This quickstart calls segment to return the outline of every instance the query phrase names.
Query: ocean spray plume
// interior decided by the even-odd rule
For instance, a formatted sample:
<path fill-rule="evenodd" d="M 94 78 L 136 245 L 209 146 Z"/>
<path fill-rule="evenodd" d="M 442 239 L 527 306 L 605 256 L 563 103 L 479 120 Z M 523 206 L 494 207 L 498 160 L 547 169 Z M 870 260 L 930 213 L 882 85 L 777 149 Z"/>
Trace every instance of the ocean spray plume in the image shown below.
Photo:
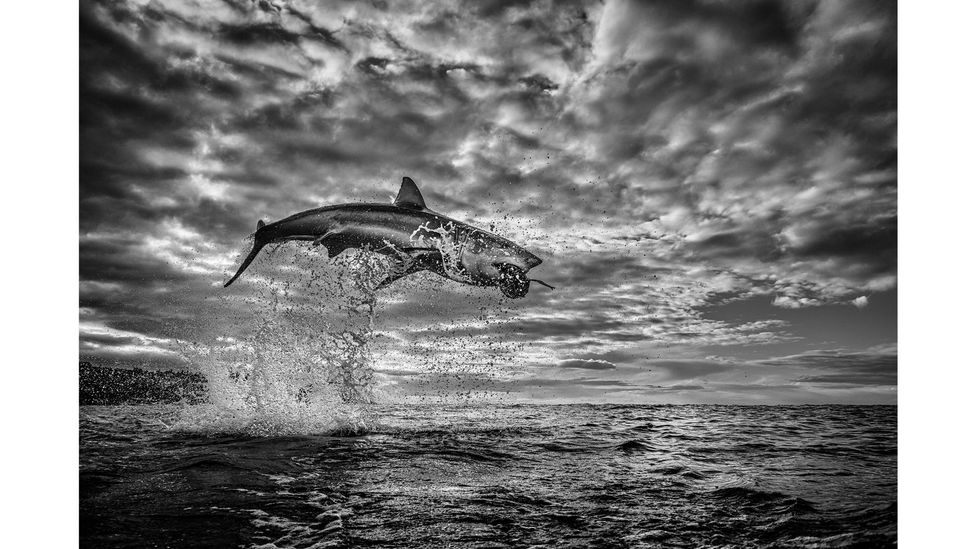
<path fill-rule="evenodd" d="M 409 342 L 397 338 L 381 337 L 383 330 L 375 330 L 378 308 L 376 286 L 398 268 L 397 257 L 374 253 L 369 246 L 352 250 L 327 260 L 322 248 L 308 248 L 295 242 L 272 243 L 253 263 L 249 292 L 213 296 L 218 304 L 209 321 L 220 335 L 216 341 L 192 343 L 194 336 L 184 338 L 183 355 L 208 379 L 209 403 L 186 409 L 174 428 L 202 432 L 245 432 L 254 436 L 334 432 L 357 432 L 374 427 L 377 420 L 374 402 L 408 402 L 470 405 L 507 399 L 504 380 L 520 373 L 519 361 L 526 344 L 503 340 L 491 326 L 500 328 L 520 310 L 509 300 L 469 285 L 453 287 L 469 307 L 441 320 L 438 327 Z M 418 308 L 435 307 L 441 293 L 437 277 L 417 276 L 383 292 L 384 307 L 409 299 Z M 464 244 L 446 238 L 437 240 L 439 252 L 448 258 L 460 257 Z M 393 352 L 415 375 L 391 375 L 382 366 Z M 246 240 L 239 256 L 244 257 L 254 247 Z M 378 353 L 384 360 L 377 364 L 373 357 Z M 373 373 L 377 365 L 381 373 L 377 379 Z M 403 354 L 405 342 L 411 349 Z"/>
<path fill-rule="evenodd" d="M 208 380 L 208 404 L 186 407 L 174 429 L 208 432 L 244 432 L 254 435 L 304 434 L 343 431 L 362 431 L 372 423 L 370 404 L 375 398 L 370 344 L 374 337 L 375 296 L 372 289 L 388 269 L 383 259 L 363 249 L 338 257 L 325 268 L 316 268 L 321 259 L 318 253 L 281 246 L 270 251 L 273 259 L 285 259 L 286 263 L 275 270 L 274 276 L 259 278 L 258 294 L 244 299 L 257 323 L 252 330 L 244 329 L 241 337 L 223 336 L 216 342 L 200 343 L 184 342 L 183 353 Z"/>

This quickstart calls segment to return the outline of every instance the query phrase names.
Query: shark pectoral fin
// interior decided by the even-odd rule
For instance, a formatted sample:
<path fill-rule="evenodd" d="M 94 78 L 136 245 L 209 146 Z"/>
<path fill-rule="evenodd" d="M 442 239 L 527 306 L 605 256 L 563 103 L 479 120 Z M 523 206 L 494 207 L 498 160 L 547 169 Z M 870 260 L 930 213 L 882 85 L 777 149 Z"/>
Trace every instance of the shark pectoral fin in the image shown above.
<path fill-rule="evenodd" d="M 326 247 L 329 258 L 332 258 L 340 254 L 349 247 L 342 242 L 343 231 L 333 230 L 334 231 L 329 231 L 315 238 L 312 242 L 312 246 L 320 245 Z"/>
<path fill-rule="evenodd" d="M 406 276 L 425 270 L 431 270 L 436 272 L 437 267 L 441 264 L 440 254 L 435 249 L 429 248 L 407 248 L 403 250 L 408 257 L 401 261 L 397 261 L 393 263 L 390 273 L 379 283 L 376 289 L 381 289 Z"/>

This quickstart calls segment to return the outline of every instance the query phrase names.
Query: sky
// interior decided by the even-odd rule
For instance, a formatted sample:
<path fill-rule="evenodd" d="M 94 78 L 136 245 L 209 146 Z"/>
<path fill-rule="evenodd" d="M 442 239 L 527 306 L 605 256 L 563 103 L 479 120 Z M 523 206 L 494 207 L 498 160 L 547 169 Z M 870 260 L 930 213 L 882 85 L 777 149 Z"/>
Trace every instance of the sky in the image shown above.
<path fill-rule="evenodd" d="M 324 254 L 288 249 L 261 259 L 231 288 L 222 289 L 258 219 L 269 221 L 324 204 L 391 201 L 403 176 L 414 178 L 431 209 L 516 240 L 545 261 L 531 273 L 557 287 L 554 292 L 535 285 L 526 299 L 508 301 L 495 289 L 471 288 L 424 274 L 378 295 L 373 355 L 378 383 L 392 393 L 410 395 L 429 390 L 429 372 L 441 372 L 515 400 L 674 403 L 896 403 L 897 397 L 897 58 L 895 3 L 850 1 L 477 2 L 226 2 L 82 2 L 80 24 L 80 358 L 97 364 L 193 369 L 184 349 L 187 340 L 214 347 L 248 338 L 258 317 L 268 312 L 267 283 L 330 268 Z M 306 323 L 318 314 L 324 324 L 335 315 L 314 303 L 302 309 Z"/>

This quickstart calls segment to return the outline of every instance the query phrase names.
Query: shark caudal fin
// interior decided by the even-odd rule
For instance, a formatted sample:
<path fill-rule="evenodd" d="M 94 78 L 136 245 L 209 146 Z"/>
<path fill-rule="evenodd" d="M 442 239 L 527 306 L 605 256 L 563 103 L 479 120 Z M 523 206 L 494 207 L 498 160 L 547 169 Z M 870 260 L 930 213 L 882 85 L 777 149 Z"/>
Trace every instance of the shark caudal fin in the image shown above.
<path fill-rule="evenodd" d="M 256 257 L 261 250 L 267 243 L 259 234 L 261 229 L 265 227 L 265 223 L 260 220 L 257 223 L 256 232 L 252 235 L 254 238 L 254 243 L 252 249 L 235 274 L 224 285 L 225 288 L 232 284 L 247 268 Z"/>

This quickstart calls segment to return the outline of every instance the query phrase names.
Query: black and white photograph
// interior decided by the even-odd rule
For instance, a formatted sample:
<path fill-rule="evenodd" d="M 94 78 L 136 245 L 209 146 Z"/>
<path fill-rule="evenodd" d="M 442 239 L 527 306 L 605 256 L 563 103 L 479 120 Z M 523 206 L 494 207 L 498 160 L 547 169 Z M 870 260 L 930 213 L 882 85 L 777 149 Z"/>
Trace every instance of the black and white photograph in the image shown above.
<path fill-rule="evenodd" d="M 899 541 L 899 396 L 898 3 L 886 0 L 545 0 L 531 1 L 83 0 L 78 4 L 77 99 L 78 365 L 61 365 L 56 376 L 78 381 L 69 412 L 77 435 L 77 522 L 81 548 L 700 548 L 898 547 Z M 965 288 L 933 283 L 938 301 Z M 930 380 L 952 385 L 951 374 L 933 368 Z M 59 239 L 74 247 L 70 225 Z"/>

